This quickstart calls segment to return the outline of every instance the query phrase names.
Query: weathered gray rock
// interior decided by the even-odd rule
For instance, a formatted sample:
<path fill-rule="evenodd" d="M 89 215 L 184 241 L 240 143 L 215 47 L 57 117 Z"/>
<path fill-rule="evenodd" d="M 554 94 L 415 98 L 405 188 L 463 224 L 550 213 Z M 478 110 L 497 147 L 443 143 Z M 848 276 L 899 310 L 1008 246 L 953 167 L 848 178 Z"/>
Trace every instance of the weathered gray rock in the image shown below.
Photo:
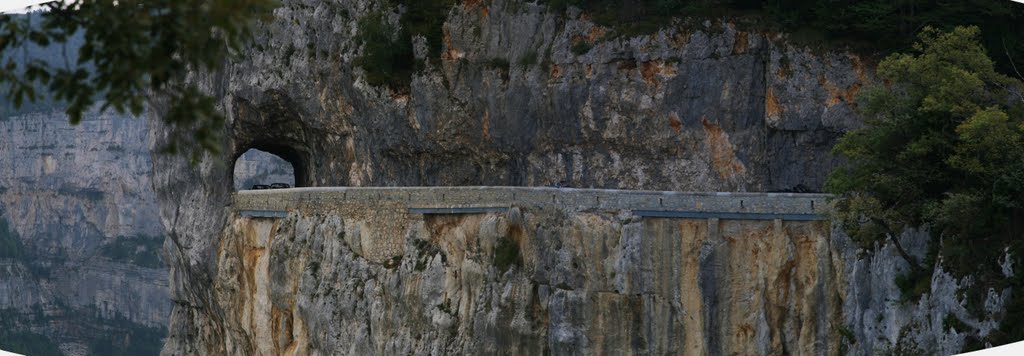
<path fill-rule="evenodd" d="M 0 306 L 4 332 L 25 331 L 43 335 L 68 354 L 81 354 L 91 345 L 110 344 L 113 338 L 130 335 L 133 343 L 153 349 L 161 343 L 171 306 L 167 284 L 169 275 L 156 258 L 160 253 L 159 241 L 164 235 L 150 179 L 152 168 L 147 142 L 147 122 L 127 116 L 89 112 L 79 126 L 70 126 L 65 115 L 54 112 L 0 118 L 0 219 L 22 247 L 18 252 L 3 251 L 0 260 Z M 122 243 L 125 259 L 103 251 L 116 243 Z M 141 252 L 153 258 L 140 264 L 131 260 L 131 254 Z"/>
<path fill-rule="evenodd" d="M 883 249 L 879 258 L 859 259 L 856 248 L 840 236 L 785 243 L 759 237 L 728 242 L 688 239 L 666 242 L 676 226 L 650 226 L 618 214 L 578 216 L 520 211 L 516 217 L 478 216 L 472 222 L 442 219 L 396 229 L 364 215 L 376 212 L 295 213 L 278 226 L 235 218 L 230 209 L 232 162 L 251 147 L 276 154 L 293 164 L 299 186 L 548 185 L 561 182 L 578 187 L 704 191 L 819 190 L 832 167 L 841 163 L 829 153 L 838 136 L 861 123 L 853 113 L 853 96 L 871 81 L 871 72 L 855 54 L 818 51 L 792 46 L 783 35 L 739 31 L 724 20 L 701 26 L 673 25 L 647 37 L 611 37 L 577 11 L 553 15 L 544 6 L 518 0 L 466 1 L 450 9 L 445 26 L 443 54 L 415 76 L 407 92 L 368 85 L 364 71 L 351 63 L 360 53 L 356 24 L 361 16 L 384 10 L 395 23 L 398 17 L 379 2 L 290 0 L 274 12 L 275 20 L 261 28 L 255 44 L 222 72 L 195 76 L 194 81 L 218 99 L 229 120 L 221 154 L 210 155 L 196 167 L 181 157 L 157 157 L 154 181 L 168 238 L 174 308 L 165 354 L 224 353 L 536 353 L 689 351 L 698 354 L 783 352 L 874 353 L 879 335 L 896 343 L 900 329 L 938 310 L 956 310 L 945 298 L 956 283 L 937 271 L 935 282 L 943 292 L 922 305 L 891 307 L 877 324 L 864 319 L 897 292 L 890 278 L 903 267 Z M 505 231 L 530 231 L 519 243 L 530 260 L 510 273 L 499 273 L 481 248 L 494 248 Z M 960 340 L 933 324 L 911 327 L 916 338 L 942 352 L 956 349 Z M 170 128 L 153 127 L 154 148 L 166 143 Z M 570 49 L 577 40 L 591 42 L 593 48 L 579 56 Z M 792 262 L 800 266 L 792 276 L 769 277 Z M 840 324 L 851 329 L 857 343 L 840 336 Z M 723 224 L 723 233 L 740 233 L 746 229 Z M 771 258 L 749 255 L 771 246 Z M 421 38 L 416 45 L 420 58 L 425 52 Z M 685 326 L 698 318 L 703 329 Z M 677 276 L 689 277 L 684 291 Z M 660 239 L 652 250 L 650 236 Z M 151 113 L 158 120 L 160 104 Z"/>
<path fill-rule="evenodd" d="M 518 224 L 504 214 L 416 216 L 401 210 L 372 209 L 354 203 L 339 210 L 295 213 L 282 220 L 233 218 L 224 233 L 217 257 L 217 277 L 213 282 L 216 304 L 222 307 L 223 349 L 233 354 L 512 354 L 693 353 L 700 354 L 837 353 L 840 334 L 827 326 L 840 321 L 839 292 L 833 270 L 827 222 L 722 221 L 629 218 L 628 212 L 589 213 L 558 209 L 525 209 Z M 346 241 L 375 241 L 358 251 Z M 380 239 L 402 243 L 398 249 Z M 391 256 L 374 261 L 378 252 Z"/>
<path fill-rule="evenodd" d="M 947 355 L 960 352 L 969 337 L 980 341 L 998 326 L 1006 300 L 1010 295 L 1010 290 L 989 290 L 982 315 L 968 311 L 964 291 L 973 287 L 970 276 L 958 279 L 938 266 L 932 274 L 929 293 L 925 293 L 917 302 L 906 301 L 901 291 L 894 282 L 899 275 L 908 272 L 910 267 L 891 246 L 877 247 L 866 257 L 857 256 L 858 250 L 850 247 L 850 240 L 839 231 L 834 231 L 835 244 L 846 252 L 843 263 L 847 297 L 843 300 L 844 325 L 853 344 L 850 350 L 865 355 L 899 349 L 910 350 L 917 353 Z M 904 247 L 919 260 L 926 254 L 929 237 L 927 232 L 908 231 L 900 239 Z"/>
<path fill-rule="evenodd" d="M 575 186 L 687 190 L 784 190 L 800 185 L 819 190 L 825 174 L 835 162 L 827 150 L 838 134 L 857 123 L 850 110 L 852 97 L 868 79 L 858 57 L 842 53 L 819 55 L 787 45 L 784 40 L 758 33 L 739 32 L 726 23 L 705 28 L 669 28 L 649 36 L 630 38 L 602 38 L 606 30 L 583 20 L 547 13 L 544 6 L 511 1 L 466 4 L 453 7 L 446 26 L 445 51 L 440 61 L 428 62 L 429 69 L 415 76 L 408 94 L 366 84 L 362 70 L 350 64 L 358 54 L 356 21 L 381 5 L 367 1 L 346 3 L 290 1 L 274 12 L 278 20 L 266 27 L 253 49 L 222 73 L 201 79 L 221 100 L 232 121 L 225 155 L 238 154 L 255 146 L 294 162 L 303 185 L 545 185 L 565 181 Z M 576 39 L 595 43 L 588 53 L 578 56 L 569 50 Z M 506 69 L 493 65 L 502 61 L 510 63 Z"/>

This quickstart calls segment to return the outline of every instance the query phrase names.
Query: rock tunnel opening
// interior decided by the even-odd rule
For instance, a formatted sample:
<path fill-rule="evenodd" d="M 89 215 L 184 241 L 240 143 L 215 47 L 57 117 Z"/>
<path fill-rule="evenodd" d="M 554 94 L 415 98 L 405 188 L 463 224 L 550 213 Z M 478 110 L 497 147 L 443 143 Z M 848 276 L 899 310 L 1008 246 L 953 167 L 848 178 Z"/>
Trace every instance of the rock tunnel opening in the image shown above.
<path fill-rule="evenodd" d="M 285 146 L 263 145 L 238 152 L 235 156 L 233 171 L 233 187 L 235 191 L 255 189 L 258 185 L 267 188 L 272 186 L 277 187 L 282 183 L 290 187 L 304 187 L 309 185 L 305 177 L 305 167 L 301 156 L 295 151 Z"/>

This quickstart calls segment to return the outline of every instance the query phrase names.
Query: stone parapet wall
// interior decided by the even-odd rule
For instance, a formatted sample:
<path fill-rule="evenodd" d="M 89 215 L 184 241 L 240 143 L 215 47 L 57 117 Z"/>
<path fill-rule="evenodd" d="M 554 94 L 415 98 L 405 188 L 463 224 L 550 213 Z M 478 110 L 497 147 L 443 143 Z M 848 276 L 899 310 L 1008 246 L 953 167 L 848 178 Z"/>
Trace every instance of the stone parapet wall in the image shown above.
<path fill-rule="evenodd" d="M 824 213 L 829 195 L 822 194 L 772 193 L 707 193 L 530 187 L 379 187 L 375 188 L 349 187 L 333 187 L 329 188 L 299 188 L 276 190 L 246 191 L 235 193 L 233 198 L 235 210 L 255 210 L 286 211 L 300 209 L 326 210 L 353 206 L 407 208 L 519 207 L 558 208 L 568 211 L 591 211 L 642 210 L 761 214 L 799 214 L 816 215 Z"/>

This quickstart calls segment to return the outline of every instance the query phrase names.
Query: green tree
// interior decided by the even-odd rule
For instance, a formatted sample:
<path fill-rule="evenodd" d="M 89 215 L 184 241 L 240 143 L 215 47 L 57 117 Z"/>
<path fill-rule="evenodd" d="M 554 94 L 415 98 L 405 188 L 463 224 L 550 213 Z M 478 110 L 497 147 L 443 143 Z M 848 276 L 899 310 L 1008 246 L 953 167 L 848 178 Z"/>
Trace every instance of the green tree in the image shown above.
<path fill-rule="evenodd" d="M 1021 94 L 1022 82 L 998 73 L 980 41 L 980 30 L 975 27 L 958 27 L 948 33 L 925 27 L 911 52 L 891 55 L 879 64 L 877 74 L 885 84 L 865 90 L 860 96 L 859 105 L 867 127 L 845 134 L 834 149 L 849 160 L 849 165 L 831 173 L 826 189 L 838 195 L 835 204 L 837 220 L 853 239 L 869 247 L 877 242 L 891 242 L 914 268 L 919 276 L 927 276 L 932 263 L 942 261 L 943 267 L 959 275 L 971 274 L 977 276 L 982 284 L 1019 287 L 1019 281 L 1003 281 L 997 261 L 1007 247 L 1014 258 L 1021 258 L 1021 239 L 1024 235 L 1024 100 Z M 934 248 L 928 261 L 917 261 L 900 246 L 897 237 L 904 229 L 924 226 L 932 231 Z"/>
<path fill-rule="evenodd" d="M 189 73 L 216 71 L 250 39 L 251 28 L 256 20 L 268 18 L 276 0 L 71 0 L 50 2 L 43 5 L 45 10 L 32 16 L 0 15 L 0 53 L 4 54 L 0 69 L 0 84 L 5 87 L 8 100 L 17 106 L 44 98 L 66 103 L 66 111 L 72 123 L 80 121 L 83 113 L 101 101 L 101 108 L 140 115 L 150 95 L 157 94 L 167 100 L 167 110 L 161 118 L 173 128 L 173 143 L 164 149 L 174 152 L 183 146 L 202 148 L 193 152 L 194 159 L 206 151 L 215 151 L 219 148 L 217 134 L 225 119 L 217 110 L 215 101 L 187 78 Z M 28 47 L 45 47 L 65 42 L 74 36 L 82 36 L 82 46 L 60 64 L 34 57 Z"/>
<path fill-rule="evenodd" d="M 455 5 L 456 0 L 396 0 L 394 1 L 382 1 L 382 11 L 373 12 L 359 19 L 357 40 L 362 47 L 362 54 L 353 60 L 353 65 L 365 69 L 367 82 L 376 86 L 387 86 L 397 92 L 408 92 L 414 74 L 426 67 L 424 62 L 414 58 L 413 36 L 422 36 L 427 45 L 426 61 L 436 61 L 440 59 L 444 44 L 443 25 L 451 8 Z M 397 24 L 393 24 L 388 21 L 388 15 L 393 9 L 402 14 Z"/>

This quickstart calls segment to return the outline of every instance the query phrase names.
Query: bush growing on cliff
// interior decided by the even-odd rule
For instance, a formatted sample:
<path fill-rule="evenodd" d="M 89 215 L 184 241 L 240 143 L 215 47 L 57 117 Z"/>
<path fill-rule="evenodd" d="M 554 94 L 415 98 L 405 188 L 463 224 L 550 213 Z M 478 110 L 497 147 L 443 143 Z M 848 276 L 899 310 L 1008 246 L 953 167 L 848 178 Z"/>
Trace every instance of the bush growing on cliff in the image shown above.
<path fill-rule="evenodd" d="M 1005 278 L 998 262 L 1007 247 L 1019 267 L 1024 249 L 1024 100 L 1020 91 L 1024 83 L 998 73 L 979 40 L 981 31 L 975 27 L 959 27 L 948 33 L 926 27 L 911 52 L 891 55 L 878 65 L 878 75 L 886 84 L 867 89 L 861 93 L 859 102 L 867 127 L 845 134 L 834 150 L 849 160 L 849 165 L 832 173 L 826 188 L 836 194 L 836 219 L 851 237 L 869 247 L 878 242 L 890 242 L 915 269 L 899 282 L 909 290 L 924 291 L 914 279 L 929 278 L 932 265 L 940 260 L 944 269 L 960 276 L 972 274 L 979 282 L 967 291 L 968 302 L 979 306 L 989 286 L 998 289 L 1013 287 L 1017 296 L 1024 286 L 1020 278 Z M 918 261 L 904 250 L 896 238 L 906 229 L 927 226 L 934 235 L 929 261 Z M 1024 337 L 1024 330 L 1018 330 L 1015 337 Z"/>
<path fill-rule="evenodd" d="M 443 25 L 449 11 L 455 5 L 455 0 L 397 0 L 404 10 L 397 26 L 390 24 L 385 13 L 379 12 L 368 15 L 359 20 L 358 26 L 359 30 L 357 39 L 363 47 L 362 55 L 352 63 L 366 70 L 366 79 L 372 86 L 387 86 L 399 92 L 408 90 L 413 74 L 422 67 L 422 63 L 418 63 L 414 57 L 413 44 L 413 36 L 421 36 L 426 40 L 428 60 L 440 58 L 443 42 Z M 385 8 L 391 7 L 386 3 Z"/>
<path fill-rule="evenodd" d="M 398 3 L 404 6 L 405 11 L 401 19 L 401 22 L 405 32 L 412 35 L 419 35 L 424 37 L 427 43 L 428 52 L 428 58 L 435 58 L 440 56 L 444 45 L 443 25 L 451 8 L 458 2 L 455 0 L 397 0 Z"/>
<path fill-rule="evenodd" d="M 500 237 L 497 242 L 494 253 L 494 265 L 503 273 L 508 271 L 513 266 L 522 266 L 522 258 L 517 242 L 508 237 Z"/>
<path fill-rule="evenodd" d="M 359 39 L 364 48 L 361 56 L 355 59 L 354 64 L 364 69 L 368 83 L 375 86 L 387 85 L 395 89 L 407 87 L 413 73 L 414 61 L 412 43 L 404 31 L 399 31 L 389 23 L 384 15 L 379 13 L 366 16 L 359 20 L 358 26 L 359 32 Z"/>
<path fill-rule="evenodd" d="M 592 45 L 585 41 L 577 41 L 572 45 L 571 49 L 572 53 L 578 56 L 583 55 L 587 53 L 592 49 Z"/>

